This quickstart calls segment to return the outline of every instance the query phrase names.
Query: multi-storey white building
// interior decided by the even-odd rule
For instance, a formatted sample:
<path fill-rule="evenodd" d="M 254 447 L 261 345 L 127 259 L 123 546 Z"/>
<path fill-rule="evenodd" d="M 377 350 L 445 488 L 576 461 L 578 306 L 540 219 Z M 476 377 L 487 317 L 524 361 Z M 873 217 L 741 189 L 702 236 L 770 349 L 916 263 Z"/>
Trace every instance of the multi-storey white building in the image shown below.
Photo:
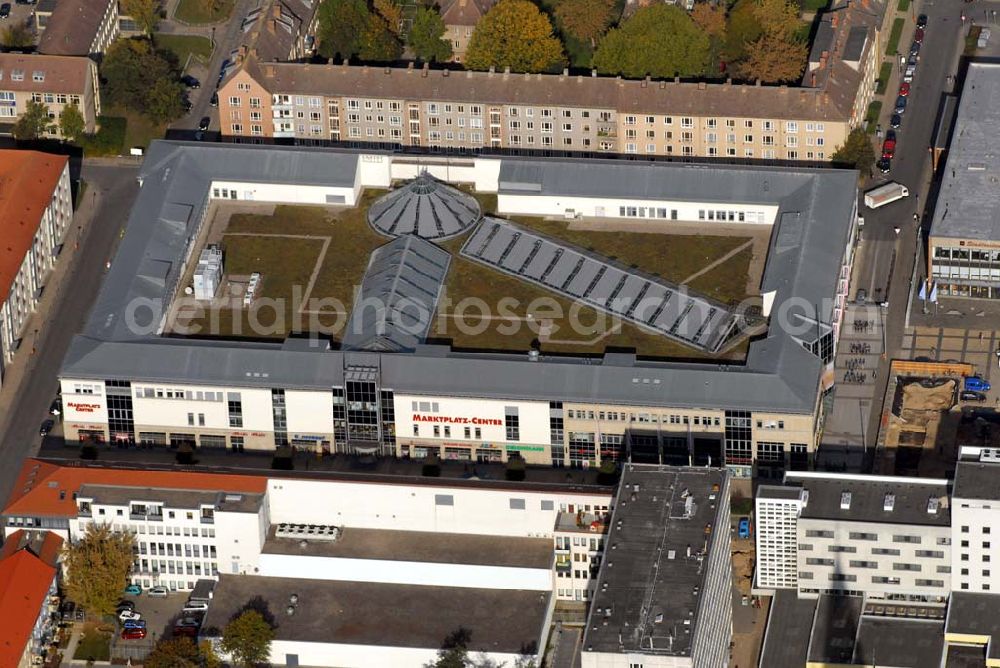
<path fill-rule="evenodd" d="M 760 589 L 797 588 L 799 595 L 862 594 L 869 599 L 906 600 L 933 603 L 945 603 L 952 586 L 952 535 L 948 480 L 797 472 L 785 474 L 785 486 L 760 486 L 756 500 L 757 528 L 756 536 L 757 556 L 756 586 Z"/>
<path fill-rule="evenodd" d="M 556 580 L 555 585 L 557 600 L 585 603 L 593 598 L 596 579 L 605 547 L 608 516 L 608 506 L 597 505 L 592 508 L 569 509 L 557 516 L 554 539 L 556 556 L 555 569 Z"/>
<path fill-rule="evenodd" d="M 61 248 L 62 241 L 73 214 L 68 158 L 32 151 L 0 150 L 0 236 L 4 241 L 0 254 L 0 383 L 2 383 L 3 371 L 26 336 L 25 327 L 39 300 L 47 278 L 54 266 Z"/>
<path fill-rule="evenodd" d="M 968 452 L 973 457 L 978 456 L 978 461 L 970 460 L 961 461 L 957 464 L 951 510 L 952 516 L 951 536 L 953 556 L 953 590 L 958 591 L 1000 593 L 1000 451 L 984 449 L 977 452 Z M 995 527 L 998 534 L 992 534 Z M 998 561 L 991 560 L 995 555 Z"/>

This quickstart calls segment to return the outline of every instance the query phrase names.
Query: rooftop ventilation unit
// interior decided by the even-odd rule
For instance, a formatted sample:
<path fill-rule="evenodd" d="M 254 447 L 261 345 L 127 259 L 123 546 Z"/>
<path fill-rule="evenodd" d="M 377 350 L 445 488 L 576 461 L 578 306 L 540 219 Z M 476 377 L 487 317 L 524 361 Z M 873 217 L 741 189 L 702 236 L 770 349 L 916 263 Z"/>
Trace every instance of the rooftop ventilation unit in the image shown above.
<path fill-rule="evenodd" d="M 939 498 L 935 497 L 929 497 L 927 505 L 927 513 L 929 514 L 936 515 L 940 506 L 940 502 Z"/>
<path fill-rule="evenodd" d="M 990 462 L 995 463 L 1000 462 L 1000 449 L 992 448 L 986 448 L 980 451 L 980 462 Z"/>
<path fill-rule="evenodd" d="M 334 541 L 338 540 L 341 534 L 341 528 L 334 526 L 324 525 L 290 524 L 284 523 L 278 525 L 275 532 L 275 537 L 281 538 L 304 539 Z"/>
<path fill-rule="evenodd" d="M 842 492 L 840 502 L 840 510 L 849 510 L 851 506 L 851 501 L 852 495 L 850 491 Z"/>
<path fill-rule="evenodd" d="M 800 497 L 801 501 L 803 507 L 807 507 L 809 500 L 809 490 L 802 490 Z"/>
<path fill-rule="evenodd" d="M 895 503 L 895 495 L 892 493 L 887 493 L 884 498 L 883 510 L 887 512 L 893 511 Z"/>

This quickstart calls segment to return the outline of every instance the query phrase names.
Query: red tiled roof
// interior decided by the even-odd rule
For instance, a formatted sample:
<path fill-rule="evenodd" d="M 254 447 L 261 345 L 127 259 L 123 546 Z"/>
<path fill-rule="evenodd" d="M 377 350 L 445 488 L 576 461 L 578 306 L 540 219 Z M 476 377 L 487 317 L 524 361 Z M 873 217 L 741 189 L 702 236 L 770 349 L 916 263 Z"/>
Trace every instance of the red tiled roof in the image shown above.
<path fill-rule="evenodd" d="M 192 472 L 152 471 L 133 469 L 113 469 L 78 466 L 62 466 L 34 459 L 27 459 L 15 483 L 12 494 L 2 512 L 6 515 L 24 516 L 69 517 L 77 516 L 77 509 L 74 495 L 83 484 L 110 485 L 125 487 L 158 488 L 177 490 L 238 492 L 263 494 L 266 490 L 268 478 L 255 475 L 223 474 Z"/>
<path fill-rule="evenodd" d="M 20 550 L 0 561 L 0 666 L 17 666 L 23 654 L 43 603 L 55 576 L 55 569 L 45 563 L 28 550 Z"/>
<path fill-rule="evenodd" d="M 6 300 L 26 254 L 30 248 L 42 217 L 52 198 L 53 193 L 68 161 L 67 156 L 58 156 L 33 151 L 11 150 L 0 150 L 0 303 Z"/>
<path fill-rule="evenodd" d="M 42 536 L 39 532 L 24 530 L 18 530 L 8 536 L 0 549 L 0 560 L 7 558 L 19 551 L 27 549 L 47 565 L 55 567 L 58 563 L 64 540 L 57 534 L 46 530 Z"/>

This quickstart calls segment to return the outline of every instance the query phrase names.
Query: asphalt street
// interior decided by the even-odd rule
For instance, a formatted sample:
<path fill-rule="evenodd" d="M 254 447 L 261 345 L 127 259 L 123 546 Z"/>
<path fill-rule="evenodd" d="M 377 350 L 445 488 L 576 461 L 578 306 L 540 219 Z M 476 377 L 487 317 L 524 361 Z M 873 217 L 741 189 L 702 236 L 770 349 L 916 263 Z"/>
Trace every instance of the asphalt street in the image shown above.
<path fill-rule="evenodd" d="M 0 420 L 0 499 L 7 499 L 23 460 L 35 452 L 39 444 L 39 425 L 48 415 L 48 408 L 57 391 L 57 373 L 72 336 L 81 330 L 105 274 L 105 263 L 111 257 L 138 190 L 136 165 L 84 162 L 80 177 L 88 184 L 80 209 L 94 207 L 92 220 L 84 228 L 79 248 L 66 247 L 60 260 L 71 263 L 55 290 L 52 300 L 40 314 L 34 355 L 24 346 L 18 355 L 27 355 L 28 368 L 19 387 L 4 387 L 7 409 Z"/>

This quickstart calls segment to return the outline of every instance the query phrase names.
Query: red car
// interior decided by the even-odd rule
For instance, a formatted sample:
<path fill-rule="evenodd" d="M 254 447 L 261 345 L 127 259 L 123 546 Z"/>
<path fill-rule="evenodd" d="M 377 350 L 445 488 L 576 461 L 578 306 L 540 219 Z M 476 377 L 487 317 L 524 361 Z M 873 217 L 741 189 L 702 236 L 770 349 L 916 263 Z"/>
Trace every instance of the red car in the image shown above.
<path fill-rule="evenodd" d="M 126 628 L 121 631 L 121 638 L 124 640 L 140 640 L 146 638 L 147 632 L 145 628 Z"/>
<path fill-rule="evenodd" d="M 913 41 L 920 43 L 923 41 L 925 32 L 923 28 L 918 28 L 914 34 Z"/>
<path fill-rule="evenodd" d="M 906 97 L 909 95 L 911 83 L 905 82 L 900 85 L 899 92 L 899 96 Z"/>
<path fill-rule="evenodd" d="M 882 157 L 890 159 L 894 156 L 894 151 L 896 143 L 896 140 L 892 139 L 888 139 L 884 142 L 883 146 Z"/>

